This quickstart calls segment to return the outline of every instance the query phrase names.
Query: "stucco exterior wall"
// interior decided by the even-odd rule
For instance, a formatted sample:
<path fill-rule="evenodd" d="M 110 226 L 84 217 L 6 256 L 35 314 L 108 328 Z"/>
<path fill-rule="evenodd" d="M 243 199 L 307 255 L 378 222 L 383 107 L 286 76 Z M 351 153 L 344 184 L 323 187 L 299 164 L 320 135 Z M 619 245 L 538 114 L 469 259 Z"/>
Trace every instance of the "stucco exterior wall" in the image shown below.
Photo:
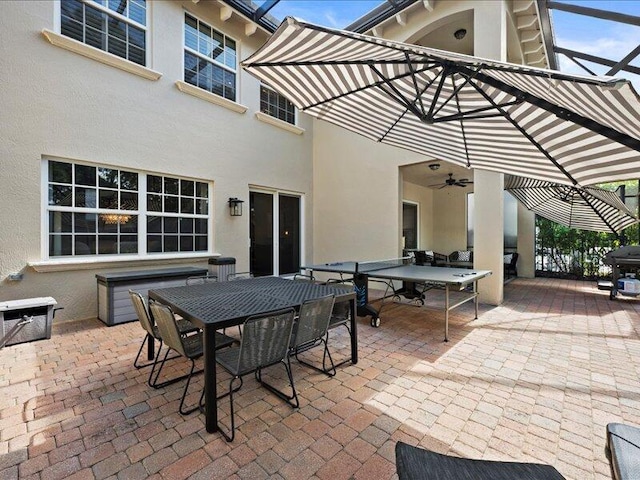
<path fill-rule="evenodd" d="M 322 121 L 315 121 L 314 130 L 314 263 L 344 260 L 367 260 L 396 257 L 400 251 L 400 239 L 401 221 L 400 212 L 401 184 L 399 166 L 425 159 L 413 153 L 375 142 Z"/>
<path fill-rule="evenodd" d="M 0 300 L 52 295 L 64 308 L 55 321 L 93 317 L 97 314 L 95 272 L 115 270 L 114 265 L 79 267 L 59 272 L 39 273 L 27 264 L 42 261 L 42 196 L 47 194 L 41 189 L 42 159 L 50 156 L 213 182 L 211 252 L 237 257 L 239 270 L 248 270 L 249 230 L 248 200 L 250 184 L 304 194 L 305 217 L 310 220 L 313 207 L 312 180 L 313 125 L 310 118 L 302 115 L 298 125 L 306 130 L 301 136 L 256 120 L 254 113 L 259 110 L 259 82 L 240 70 L 238 103 L 248 106 L 247 113 L 240 114 L 183 93 L 176 88 L 175 81 L 183 79 L 183 34 L 184 12 L 188 11 L 238 41 L 238 60 L 246 58 L 267 39 L 260 31 L 251 37 L 244 36 L 244 23 L 232 20 L 221 22 L 217 5 L 209 2 L 150 2 L 148 48 L 151 53 L 149 67 L 163 74 L 159 80 L 151 81 L 52 45 L 41 34 L 42 29 L 56 30 L 55 2 L 24 2 L 0 2 L 0 39 L 2 58 L 0 100 L 0 154 L 3 170 L 0 180 L 1 211 L 0 248 Z M 230 196 L 245 200 L 245 215 L 230 218 L 227 200 Z M 312 222 L 308 219 L 303 227 L 307 248 L 302 261 L 312 257 Z M 24 272 L 24 279 L 18 282 L 8 281 L 7 276 L 14 272 Z M 117 266 L 129 270 L 149 267 L 150 263 Z M 183 264 L 203 265 L 203 259 L 182 259 Z"/>

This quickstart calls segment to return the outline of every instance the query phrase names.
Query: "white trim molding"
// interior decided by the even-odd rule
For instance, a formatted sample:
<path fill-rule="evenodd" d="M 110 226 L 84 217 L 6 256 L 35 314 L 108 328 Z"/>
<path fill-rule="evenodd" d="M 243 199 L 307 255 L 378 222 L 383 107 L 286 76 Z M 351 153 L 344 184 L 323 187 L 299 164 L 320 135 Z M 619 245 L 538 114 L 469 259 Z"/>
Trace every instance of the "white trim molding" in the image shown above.
<path fill-rule="evenodd" d="M 161 78 L 162 73 L 153 70 L 94 47 L 88 45 L 66 36 L 57 33 L 47 29 L 42 29 L 42 35 L 53 45 L 84 56 L 102 63 L 128 72 L 150 80 L 156 81 Z"/>
<path fill-rule="evenodd" d="M 228 109 L 237 113 L 243 114 L 247 111 L 248 107 L 197 87 L 182 81 L 176 81 L 175 84 L 178 90 L 182 92 L 193 96 Z"/>
<path fill-rule="evenodd" d="M 29 262 L 28 266 L 40 273 L 81 270 L 88 270 L 98 268 L 112 268 L 133 267 L 154 264 L 158 264 L 163 265 L 177 263 L 184 263 L 190 261 L 202 260 L 213 257 L 219 257 L 221 253 L 215 253 L 201 252 L 203 253 L 192 254 L 170 257 L 160 255 L 143 257 L 137 256 L 130 256 L 119 258 L 96 258 L 95 256 L 82 258 L 78 257 L 33 262 Z"/>
<path fill-rule="evenodd" d="M 257 119 L 263 122 L 277 127 L 299 135 L 303 134 L 306 130 L 302 128 L 261 112 L 254 112 Z"/>

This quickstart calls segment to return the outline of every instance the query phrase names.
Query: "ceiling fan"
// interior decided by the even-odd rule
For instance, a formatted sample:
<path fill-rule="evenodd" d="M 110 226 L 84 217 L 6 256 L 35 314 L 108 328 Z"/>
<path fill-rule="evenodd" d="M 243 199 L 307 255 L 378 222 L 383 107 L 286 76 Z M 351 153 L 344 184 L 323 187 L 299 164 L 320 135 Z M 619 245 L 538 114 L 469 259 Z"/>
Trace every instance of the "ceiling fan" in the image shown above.
<path fill-rule="evenodd" d="M 473 182 L 466 178 L 458 179 L 454 179 L 452 173 L 447 174 L 449 177 L 443 183 L 433 184 L 428 187 L 438 187 L 441 189 L 450 186 L 454 186 L 465 187 L 468 185 L 473 184 Z"/>

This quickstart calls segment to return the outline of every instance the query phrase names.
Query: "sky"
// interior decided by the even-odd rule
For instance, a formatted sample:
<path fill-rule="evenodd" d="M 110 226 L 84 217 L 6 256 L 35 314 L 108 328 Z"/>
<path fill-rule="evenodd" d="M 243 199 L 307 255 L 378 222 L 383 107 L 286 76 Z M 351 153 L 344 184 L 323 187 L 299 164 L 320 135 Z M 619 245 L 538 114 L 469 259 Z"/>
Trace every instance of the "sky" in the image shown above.
<path fill-rule="evenodd" d="M 617 61 L 621 59 L 634 49 L 640 42 L 640 26 L 629 25 L 555 10 L 551 10 L 551 14 L 557 46 Z M 380 4 L 382 0 L 281 0 L 269 13 L 280 20 L 289 15 L 311 22 L 335 28 L 343 28 Z M 623 13 L 640 17 L 640 0 L 560 0 L 563 2 L 593 8 Z M 567 73 L 589 74 L 563 55 L 558 55 L 560 70 Z M 640 93 L 640 76 L 620 71 L 616 76 L 626 78 L 633 82 L 636 91 Z M 599 75 L 604 75 L 609 67 L 584 62 L 586 66 Z M 640 68 L 640 58 L 636 58 L 630 64 Z"/>

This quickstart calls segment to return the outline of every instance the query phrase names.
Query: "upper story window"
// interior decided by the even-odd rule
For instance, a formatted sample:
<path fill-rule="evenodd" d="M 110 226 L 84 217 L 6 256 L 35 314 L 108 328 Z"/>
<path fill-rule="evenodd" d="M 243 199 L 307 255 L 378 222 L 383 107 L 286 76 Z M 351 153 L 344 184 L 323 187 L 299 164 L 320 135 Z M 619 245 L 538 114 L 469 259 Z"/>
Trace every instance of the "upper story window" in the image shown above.
<path fill-rule="evenodd" d="M 261 85 L 260 92 L 260 110 L 261 112 L 291 124 L 295 125 L 295 108 L 292 102 L 272 89 L 265 85 Z"/>
<path fill-rule="evenodd" d="M 189 14 L 185 14 L 185 24 L 184 81 L 198 87 L 232 101 L 236 101 L 237 49 L 236 42 L 227 36 Z"/>
<path fill-rule="evenodd" d="M 146 0 L 61 0 L 61 34 L 65 35 L 86 44 L 113 54 L 142 66 L 146 66 Z"/>
<path fill-rule="evenodd" d="M 46 162 L 48 199 L 45 216 L 47 223 L 49 257 L 68 257 L 181 252 L 208 252 L 209 198 L 209 184 L 191 179 L 153 175 L 127 170 L 52 160 Z"/>

